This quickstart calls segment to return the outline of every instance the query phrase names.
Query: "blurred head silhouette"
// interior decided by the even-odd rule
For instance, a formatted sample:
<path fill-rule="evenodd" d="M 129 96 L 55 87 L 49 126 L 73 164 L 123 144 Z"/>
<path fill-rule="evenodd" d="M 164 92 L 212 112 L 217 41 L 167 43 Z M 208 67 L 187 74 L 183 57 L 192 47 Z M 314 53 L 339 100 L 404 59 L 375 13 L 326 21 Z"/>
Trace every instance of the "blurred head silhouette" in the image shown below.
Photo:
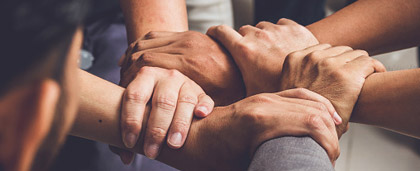
<path fill-rule="evenodd" d="M 0 16 L 2 23 L 0 27 L 0 54 L 1 58 L 0 67 L 0 170 L 47 170 L 52 158 L 68 132 L 76 115 L 78 102 L 77 79 L 78 58 L 82 40 L 81 27 L 87 8 L 86 0 L 1 0 L 0 5 Z"/>

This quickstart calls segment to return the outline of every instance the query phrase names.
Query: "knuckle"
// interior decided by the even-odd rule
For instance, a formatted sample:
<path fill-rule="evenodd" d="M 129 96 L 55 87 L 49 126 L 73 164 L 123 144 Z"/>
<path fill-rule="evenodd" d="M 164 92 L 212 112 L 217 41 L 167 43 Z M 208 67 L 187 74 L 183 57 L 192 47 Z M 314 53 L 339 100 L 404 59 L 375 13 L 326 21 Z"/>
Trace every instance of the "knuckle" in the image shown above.
<path fill-rule="evenodd" d="M 254 96 L 251 100 L 253 101 L 251 102 L 258 103 L 270 103 L 274 100 L 267 94 L 261 94 Z"/>
<path fill-rule="evenodd" d="M 329 111 L 327 109 L 327 108 L 323 103 L 317 102 L 316 103 L 315 108 L 319 110 L 324 113 Z"/>
<path fill-rule="evenodd" d="M 340 80 L 338 81 L 346 80 L 347 78 L 347 72 L 346 72 L 343 70 L 335 70 L 333 71 L 332 71 L 330 75 L 331 75 L 331 77 L 335 80 Z"/>
<path fill-rule="evenodd" d="M 139 74 L 143 74 L 147 75 L 153 73 L 155 70 L 155 68 L 147 66 L 143 67 L 139 70 Z"/>
<path fill-rule="evenodd" d="M 303 56 L 303 53 L 300 51 L 296 51 L 291 53 L 287 56 L 286 60 L 288 57 L 289 61 L 291 59 L 298 58 Z"/>
<path fill-rule="evenodd" d="M 174 98 L 167 96 L 159 96 L 156 101 L 155 104 L 156 107 L 162 109 L 166 111 L 175 111 L 176 105 L 176 100 L 174 100 Z"/>
<path fill-rule="evenodd" d="M 146 63 L 144 64 L 149 64 L 153 62 L 154 58 L 153 59 L 153 54 L 148 52 L 146 52 L 142 54 L 141 57 L 142 62 Z"/>
<path fill-rule="evenodd" d="M 153 127 L 148 130 L 150 137 L 151 138 L 156 141 L 163 139 L 166 136 L 167 130 L 159 127 Z"/>
<path fill-rule="evenodd" d="M 243 43 L 240 43 L 236 44 L 236 45 L 239 50 L 239 51 L 244 52 L 242 53 L 246 55 L 253 54 L 255 50 L 253 47 L 253 46 L 250 45 L 246 43 L 241 42 Z"/>
<path fill-rule="evenodd" d="M 264 27 L 270 24 L 271 23 L 264 21 L 259 22 L 256 26 L 257 27 Z"/>
<path fill-rule="evenodd" d="M 348 46 L 338 46 L 335 48 L 338 48 L 352 51 L 354 49 Z"/>
<path fill-rule="evenodd" d="M 304 88 L 296 88 L 292 90 L 294 94 L 298 97 L 303 98 L 310 96 L 308 95 L 310 91 L 308 89 Z"/>
<path fill-rule="evenodd" d="M 175 69 L 171 69 L 169 70 L 168 71 L 168 76 L 172 78 L 178 78 L 183 77 L 183 74 L 182 73 Z"/>
<path fill-rule="evenodd" d="M 226 25 L 220 25 L 215 28 L 217 32 L 218 31 L 222 31 L 227 29 L 228 28 L 230 27 Z"/>
<path fill-rule="evenodd" d="M 264 114 L 264 109 L 260 107 L 256 106 L 255 107 L 247 108 L 245 112 L 245 115 L 242 115 L 242 119 L 243 123 L 261 123 L 262 120 L 263 122 L 264 117 L 263 112 Z"/>
<path fill-rule="evenodd" d="M 134 52 L 136 52 L 140 51 L 144 49 L 145 45 L 144 41 L 137 41 L 133 47 Z"/>
<path fill-rule="evenodd" d="M 123 121 L 122 124 L 123 128 L 127 130 L 140 129 L 141 127 L 141 123 L 140 118 L 134 117 L 132 115 L 128 115 Z"/>
<path fill-rule="evenodd" d="M 184 95 L 180 97 L 179 96 L 178 103 L 183 103 L 190 104 L 195 106 L 198 102 L 197 98 L 193 97 L 195 96 L 189 95 Z"/>
<path fill-rule="evenodd" d="M 183 132 L 187 132 L 187 131 L 189 128 L 190 127 L 190 123 L 188 121 L 184 120 L 176 120 L 178 121 L 174 121 L 174 123 L 173 123 L 175 127 L 176 131 Z"/>
<path fill-rule="evenodd" d="M 307 114 L 306 120 L 306 124 L 308 128 L 313 129 L 320 129 L 324 123 L 323 124 L 323 120 L 321 116 L 316 114 L 309 114 L 308 116 Z"/>
<path fill-rule="evenodd" d="M 319 64 L 321 67 L 328 67 L 333 66 L 335 65 L 335 61 L 334 58 L 325 58 L 321 60 Z"/>
<path fill-rule="evenodd" d="M 269 39 L 269 35 L 267 31 L 261 30 L 256 30 L 258 31 L 254 31 L 256 32 L 254 33 L 257 38 L 262 39 Z"/>
<path fill-rule="evenodd" d="M 136 90 L 133 90 L 129 88 L 126 91 L 126 93 L 125 100 L 132 103 L 142 104 L 146 104 L 148 102 L 149 98 L 144 94 Z"/>
<path fill-rule="evenodd" d="M 191 48 L 195 47 L 198 43 L 193 39 L 187 39 L 183 41 L 181 45 L 183 48 Z"/>
<path fill-rule="evenodd" d="M 157 37 L 157 32 L 153 31 L 151 31 L 149 32 L 145 35 L 146 40 L 147 39 L 153 39 Z"/>
<path fill-rule="evenodd" d="M 319 61 L 322 57 L 322 51 L 316 50 L 318 51 L 315 51 L 307 55 L 305 58 L 307 61 L 315 63 Z"/>
<path fill-rule="evenodd" d="M 205 36 L 204 34 L 196 31 L 189 31 L 185 32 L 188 33 L 186 35 L 191 38 L 195 39 L 196 38 L 201 38 Z"/>
<path fill-rule="evenodd" d="M 359 55 L 357 56 L 364 56 L 369 57 L 369 55 L 367 51 L 358 49 L 359 50 L 354 50 L 355 53 Z"/>
<path fill-rule="evenodd" d="M 253 26 L 249 25 L 243 25 L 245 26 L 241 26 L 238 31 L 241 32 L 245 31 L 245 30 L 250 28 Z"/>

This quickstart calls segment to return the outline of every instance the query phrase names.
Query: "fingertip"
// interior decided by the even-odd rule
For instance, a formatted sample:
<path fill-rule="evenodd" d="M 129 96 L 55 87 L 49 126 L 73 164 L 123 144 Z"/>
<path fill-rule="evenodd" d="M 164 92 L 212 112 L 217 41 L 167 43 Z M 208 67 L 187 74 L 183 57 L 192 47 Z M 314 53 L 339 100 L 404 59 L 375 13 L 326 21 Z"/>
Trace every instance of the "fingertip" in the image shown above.
<path fill-rule="evenodd" d="M 215 28 L 218 26 L 213 26 L 209 28 L 206 33 L 207 35 L 214 36 L 214 34 Z"/>
<path fill-rule="evenodd" d="M 133 133 L 125 133 L 124 138 L 123 136 L 123 141 L 124 145 L 128 148 L 133 148 L 135 145 L 137 140 L 137 136 Z"/>
<path fill-rule="evenodd" d="M 170 134 L 167 140 L 167 142 L 170 148 L 174 149 L 178 149 L 182 147 L 183 145 L 183 137 L 181 133 L 179 132 L 174 133 Z"/>
<path fill-rule="evenodd" d="M 210 111 L 207 106 L 206 106 L 200 105 L 202 106 L 197 106 L 194 113 L 195 113 L 195 116 L 202 118 L 208 116 L 210 112 L 208 111 Z"/>
<path fill-rule="evenodd" d="M 379 61 L 375 59 L 374 60 L 374 64 L 376 67 L 375 68 L 376 72 L 386 72 L 386 67 Z"/>
<path fill-rule="evenodd" d="M 342 123 L 342 119 L 338 113 L 336 112 L 334 112 L 333 117 L 334 121 L 336 125 L 340 125 Z"/>

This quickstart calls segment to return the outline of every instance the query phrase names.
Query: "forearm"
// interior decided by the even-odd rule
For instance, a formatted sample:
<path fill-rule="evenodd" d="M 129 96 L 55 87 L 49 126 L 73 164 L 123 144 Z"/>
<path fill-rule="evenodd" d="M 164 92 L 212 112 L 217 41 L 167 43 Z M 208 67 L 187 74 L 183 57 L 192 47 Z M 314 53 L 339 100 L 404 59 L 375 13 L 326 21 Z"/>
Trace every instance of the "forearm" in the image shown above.
<path fill-rule="evenodd" d="M 146 34 L 151 31 L 179 31 L 179 32 L 188 30 L 188 25 L 186 7 L 185 0 L 120 0 L 121 7 L 123 11 L 125 18 L 127 33 L 129 44 L 142 37 Z"/>
<path fill-rule="evenodd" d="M 352 114 L 351 121 L 361 123 L 382 127 L 413 136 L 420 137 L 420 85 L 420 69 L 413 69 L 411 70 L 397 71 L 391 72 L 372 74 L 366 81 L 362 90 L 361 94 Z"/>
<path fill-rule="evenodd" d="M 420 21 L 420 1 L 416 0 L 359 0 L 351 5 L 320 21 L 306 27 L 313 33 L 320 43 L 326 43 L 334 45 L 346 45 L 354 48 L 366 50 L 372 55 L 406 48 L 418 45 L 420 42 Z"/>
<path fill-rule="evenodd" d="M 116 85 L 101 79 L 84 71 L 80 71 L 81 94 L 80 101 L 79 114 L 73 126 L 71 135 L 102 142 L 121 148 L 126 148 L 121 140 L 120 127 L 120 106 L 124 89 Z M 158 160 L 182 170 L 196 170 L 224 168 L 230 168 L 226 160 L 217 153 L 223 150 L 215 145 L 216 141 L 221 142 L 222 132 L 215 135 L 208 135 L 219 131 L 221 122 L 216 118 L 228 112 L 226 106 L 224 108 L 215 108 L 212 114 L 205 120 L 195 120 L 191 126 L 188 137 L 182 149 L 174 150 L 170 149 L 167 145 L 163 145 Z M 134 148 L 128 150 L 143 154 L 143 146 L 144 134 L 142 133 L 139 138 L 138 143 Z M 149 112 L 145 112 L 143 121 L 147 121 Z M 143 122 L 143 126 L 147 125 Z M 207 138 L 212 136 L 212 139 Z"/>

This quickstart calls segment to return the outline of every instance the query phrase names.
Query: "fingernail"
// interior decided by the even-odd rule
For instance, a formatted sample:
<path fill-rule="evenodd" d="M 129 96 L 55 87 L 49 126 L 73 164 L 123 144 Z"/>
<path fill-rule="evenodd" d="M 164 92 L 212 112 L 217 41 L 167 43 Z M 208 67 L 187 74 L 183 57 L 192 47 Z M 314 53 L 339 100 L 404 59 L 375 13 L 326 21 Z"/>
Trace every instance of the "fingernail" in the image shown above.
<path fill-rule="evenodd" d="M 127 133 L 124 140 L 124 143 L 127 148 L 133 148 L 136 142 L 137 136 L 135 134 L 131 133 Z"/>
<path fill-rule="evenodd" d="M 154 160 L 154 158 L 155 160 L 158 154 L 159 148 L 160 147 L 156 144 L 149 144 L 148 146 L 147 144 L 145 151 L 145 155 L 149 158 Z"/>
<path fill-rule="evenodd" d="M 336 124 L 341 124 L 342 123 L 342 119 L 338 114 L 337 112 L 334 112 L 333 119 L 335 120 Z"/>
<path fill-rule="evenodd" d="M 199 111 L 205 115 L 208 115 L 209 111 L 207 108 L 208 107 L 202 106 L 198 106 L 197 109 Z"/>
<path fill-rule="evenodd" d="M 182 141 L 182 137 L 181 133 L 177 132 L 178 133 L 175 133 L 170 136 L 169 143 L 174 146 L 178 147 L 181 146 Z"/>

